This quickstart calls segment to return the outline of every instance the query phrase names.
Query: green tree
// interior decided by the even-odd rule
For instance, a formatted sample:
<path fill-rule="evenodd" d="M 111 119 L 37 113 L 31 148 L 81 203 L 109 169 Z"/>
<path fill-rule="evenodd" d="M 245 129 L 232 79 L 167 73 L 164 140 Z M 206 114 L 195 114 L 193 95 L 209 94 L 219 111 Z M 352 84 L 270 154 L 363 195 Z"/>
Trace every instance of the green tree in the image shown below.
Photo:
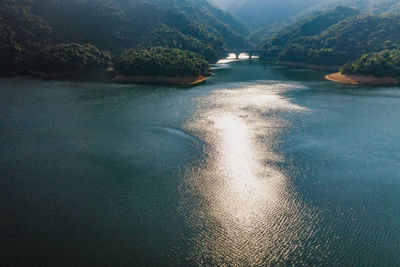
<path fill-rule="evenodd" d="M 397 50 L 387 50 L 377 53 L 367 54 L 356 60 L 347 63 L 340 69 L 341 73 L 346 74 L 352 74 L 373 75 L 377 77 L 387 76 L 396 77 L 400 77 L 400 50 L 396 49 Z"/>
<path fill-rule="evenodd" d="M 109 66 L 111 63 L 111 57 L 109 52 L 102 51 L 90 44 L 78 44 L 73 43 L 69 44 L 59 44 L 54 46 L 50 46 L 46 48 L 36 57 L 32 66 L 32 70 L 43 72 L 59 72 L 82 71 Z"/>

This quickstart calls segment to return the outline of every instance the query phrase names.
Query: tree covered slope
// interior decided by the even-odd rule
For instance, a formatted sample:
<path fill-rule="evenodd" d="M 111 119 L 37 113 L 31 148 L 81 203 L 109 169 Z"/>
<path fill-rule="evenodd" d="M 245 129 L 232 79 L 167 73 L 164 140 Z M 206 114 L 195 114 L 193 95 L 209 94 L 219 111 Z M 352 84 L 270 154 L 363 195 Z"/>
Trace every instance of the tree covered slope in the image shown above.
<path fill-rule="evenodd" d="M 353 15 L 354 11 L 348 10 L 346 13 L 347 18 L 343 18 L 344 8 L 336 9 L 323 13 L 307 21 L 287 28 L 268 40 L 265 46 L 267 50 L 265 57 L 276 57 L 280 60 L 285 61 L 293 61 L 329 65 L 341 65 L 349 61 L 355 60 L 365 54 L 370 53 L 379 52 L 386 49 L 396 49 L 400 47 L 400 30 L 399 32 L 400 19 L 399 15 L 386 16 L 374 15 Z"/>
<path fill-rule="evenodd" d="M 331 26 L 349 17 L 359 14 L 357 10 L 351 8 L 343 7 L 338 7 L 327 11 L 321 12 L 309 18 L 302 20 L 287 27 L 281 30 L 272 36 L 267 40 L 266 47 L 268 49 L 274 46 L 278 46 L 281 50 L 286 44 L 293 42 L 299 41 L 304 37 L 317 35 Z"/>

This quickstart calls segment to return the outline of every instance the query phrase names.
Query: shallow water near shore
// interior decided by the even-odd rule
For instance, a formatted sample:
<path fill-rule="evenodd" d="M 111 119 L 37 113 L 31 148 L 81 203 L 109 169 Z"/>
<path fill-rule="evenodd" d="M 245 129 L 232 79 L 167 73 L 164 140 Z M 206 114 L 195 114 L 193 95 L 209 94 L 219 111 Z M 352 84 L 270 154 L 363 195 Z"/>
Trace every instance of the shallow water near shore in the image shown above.
<path fill-rule="evenodd" d="M 270 264 L 291 265 L 357 265 L 390 266 L 400 265 L 400 119 L 400 87 L 360 87 L 338 84 L 324 80 L 325 72 L 264 64 L 254 60 L 227 60 L 215 66 L 215 74 L 203 85 L 191 88 L 150 85 L 121 85 L 94 78 L 57 81 L 44 81 L 24 77 L 0 79 L 0 147 L 1 261 L 10 266 L 15 264 L 108 266 L 113 265 L 205 265 L 262 266 Z"/>

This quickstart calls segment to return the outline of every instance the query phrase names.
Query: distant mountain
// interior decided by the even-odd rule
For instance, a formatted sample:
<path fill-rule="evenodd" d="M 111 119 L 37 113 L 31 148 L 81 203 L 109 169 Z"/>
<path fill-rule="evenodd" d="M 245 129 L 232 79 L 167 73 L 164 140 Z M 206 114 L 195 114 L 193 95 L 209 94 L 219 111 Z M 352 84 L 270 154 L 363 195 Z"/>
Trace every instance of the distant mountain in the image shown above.
<path fill-rule="evenodd" d="M 279 23 L 284 23 L 290 21 L 299 16 L 308 16 L 317 11 L 321 11 L 339 6 L 345 6 L 354 8 L 366 13 L 378 14 L 387 13 L 400 13 L 400 4 L 398 0 L 328 0 L 324 1 L 316 0 L 239 0 L 233 0 L 233 2 L 225 8 L 233 13 L 253 28 L 255 29 Z M 218 2 L 220 0 L 213 0 Z"/>
<path fill-rule="evenodd" d="M 331 0 L 329 1 L 325 1 L 318 4 L 312 7 L 311 10 L 319 10 L 323 9 L 330 8 L 340 5 L 354 8 L 367 13 L 377 14 L 388 13 L 392 12 L 395 6 L 399 7 L 399 0 Z"/>

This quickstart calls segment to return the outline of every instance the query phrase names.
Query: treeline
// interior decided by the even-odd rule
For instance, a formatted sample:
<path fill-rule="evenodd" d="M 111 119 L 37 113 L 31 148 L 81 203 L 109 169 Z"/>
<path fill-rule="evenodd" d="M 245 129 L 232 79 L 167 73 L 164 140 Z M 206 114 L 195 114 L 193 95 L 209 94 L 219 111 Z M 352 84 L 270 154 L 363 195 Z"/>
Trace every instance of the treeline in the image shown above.
<path fill-rule="evenodd" d="M 0 72 L 4 72 L 25 69 L 37 62 L 38 56 L 43 56 L 43 49 L 59 44 L 90 44 L 102 51 L 108 51 L 116 59 L 125 49 L 146 49 L 157 46 L 169 48 L 177 48 L 197 53 L 210 62 L 216 61 L 226 51 L 227 47 L 242 47 L 247 44 L 241 34 L 248 34 L 248 28 L 228 14 L 212 6 L 205 0 L 146 0 L 8 0 L 2 0 L 0 6 Z"/>
<path fill-rule="evenodd" d="M 99 50 L 97 47 L 89 44 L 79 45 L 81 44 L 61 44 L 47 47 L 38 54 L 33 61 L 32 68 L 34 71 L 43 72 L 68 72 L 81 71 L 110 66 L 113 61 L 109 52 Z"/>
<path fill-rule="evenodd" d="M 377 77 L 382 77 L 386 76 L 395 77 L 400 77 L 400 50 L 387 50 L 377 53 L 367 54 L 356 60 L 351 62 L 346 63 L 340 70 L 341 73 L 346 74 L 352 74 L 373 75 Z"/>
<path fill-rule="evenodd" d="M 208 62 L 201 56 L 192 52 L 179 50 L 180 49 L 171 49 L 159 47 L 146 50 L 127 50 L 119 57 L 115 65 L 116 71 L 120 74 L 128 76 L 187 76 L 191 76 L 204 75 L 208 74 L 209 68 Z"/>

